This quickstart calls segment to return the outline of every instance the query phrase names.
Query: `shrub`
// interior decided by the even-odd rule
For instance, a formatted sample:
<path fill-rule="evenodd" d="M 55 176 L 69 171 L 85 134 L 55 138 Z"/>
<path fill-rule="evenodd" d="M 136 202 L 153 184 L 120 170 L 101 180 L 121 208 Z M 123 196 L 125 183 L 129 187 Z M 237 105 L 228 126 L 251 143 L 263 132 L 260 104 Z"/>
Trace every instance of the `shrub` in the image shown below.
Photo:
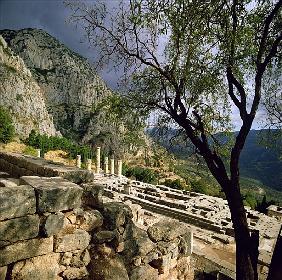
<path fill-rule="evenodd" d="M 166 179 L 164 183 L 165 186 L 176 189 L 184 189 L 184 187 L 180 180 L 181 179 L 170 180 L 172 179 Z"/>
<path fill-rule="evenodd" d="M 81 156 L 82 160 L 85 160 L 89 158 L 92 158 L 92 151 L 90 147 L 83 145 L 78 145 L 74 143 L 70 140 L 66 138 L 62 137 L 53 136 L 41 135 L 34 130 L 32 130 L 29 135 L 29 136 L 25 141 L 26 144 L 33 147 L 41 150 L 41 154 L 43 155 L 47 152 L 51 150 L 62 150 L 68 153 L 70 157 L 71 158 L 75 158 L 79 153 Z"/>
<path fill-rule="evenodd" d="M 208 189 L 206 183 L 201 179 L 199 180 L 192 180 L 190 181 L 191 185 L 191 190 L 195 192 L 206 194 L 208 194 Z"/>
<path fill-rule="evenodd" d="M 7 143 L 12 140 L 13 136 L 14 136 L 15 130 L 12 120 L 12 119 L 8 111 L 2 107 L 0 107 L 0 142 Z"/>
<path fill-rule="evenodd" d="M 23 152 L 24 154 L 33 156 L 37 156 L 37 150 L 34 148 L 30 146 L 26 146 L 26 147 Z"/>
<path fill-rule="evenodd" d="M 156 183 L 157 181 L 157 175 L 155 171 L 151 169 L 147 168 L 139 167 L 132 167 L 130 168 L 126 166 L 124 169 L 123 174 L 128 177 L 134 177 L 136 180 L 141 181 L 145 183 Z"/>

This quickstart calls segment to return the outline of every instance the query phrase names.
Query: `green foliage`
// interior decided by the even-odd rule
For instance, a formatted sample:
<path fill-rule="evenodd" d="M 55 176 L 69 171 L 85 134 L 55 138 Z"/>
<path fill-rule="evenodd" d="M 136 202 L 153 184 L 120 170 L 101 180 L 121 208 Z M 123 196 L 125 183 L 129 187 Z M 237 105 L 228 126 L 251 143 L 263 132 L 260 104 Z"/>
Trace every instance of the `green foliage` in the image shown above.
<path fill-rule="evenodd" d="M 0 107 L 0 142 L 7 143 L 12 140 L 13 136 L 14 136 L 15 130 L 12 120 L 12 119 L 8 111 L 2 107 Z"/>
<path fill-rule="evenodd" d="M 208 194 L 208 190 L 207 185 L 203 179 L 199 179 L 201 180 L 192 180 L 190 181 L 191 185 L 191 190 L 195 192 L 204 194 Z"/>
<path fill-rule="evenodd" d="M 23 152 L 24 154 L 33 156 L 37 156 L 37 150 L 34 148 L 30 146 L 26 146 L 26 147 Z"/>
<path fill-rule="evenodd" d="M 74 143 L 70 140 L 66 138 L 62 137 L 53 136 L 41 135 L 34 130 L 32 130 L 29 135 L 29 136 L 25 141 L 26 144 L 41 150 L 41 154 L 43 155 L 47 152 L 51 150 L 57 150 L 59 149 L 68 152 L 70 158 L 75 158 L 77 154 L 81 155 L 83 161 L 84 160 L 91 158 L 93 153 L 91 148 L 88 146 L 82 145 L 78 145 Z"/>
<path fill-rule="evenodd" d="M 252 208 L 253 209 L 255 209 L 257 206 L 257 201 L 255 197 L 249 192 L 247 194 L 243 196 L 243 202 L 245 206 L 248 206 Z"/>
<path fill-rule="evenodd" d="M 134 167 L 129 167 L 125 165 L 123 167 L 123 175 L 125 175 L 127 177 L 132 178 L 132 177 L 139 181 L 141 181 L 145 183 L 149 183 L 153 184 L 157 183 L 157 173 L 153 170 L 148 168 L 138 167 L 140 166 Z"/>
<path fill-rule="evenodd" d="M 164 183 L 163 184 L 168 187 L 176 189 L 184 189 L 184 187 L 185 187 L 183 183 L 181 183 L 180 179 L 170 180 L 172 179 L 166 179 Z"/>

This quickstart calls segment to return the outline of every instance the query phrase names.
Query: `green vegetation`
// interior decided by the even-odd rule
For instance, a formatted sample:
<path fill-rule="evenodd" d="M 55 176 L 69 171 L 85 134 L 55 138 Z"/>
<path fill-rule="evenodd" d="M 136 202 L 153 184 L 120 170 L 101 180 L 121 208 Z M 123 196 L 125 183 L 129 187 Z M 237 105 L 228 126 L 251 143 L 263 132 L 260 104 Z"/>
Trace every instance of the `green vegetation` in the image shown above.
<path fill-rule="evenodd" d="M 129 167 L 125 165 L 123 167 L 123 175 L 130 178 L 134 178 L 139 181 L 146 183 L 156 184 L 157 182 L 157 174 L 154 170 L 137 166 L 133 167 Z"/>
<path fill-rule="evenodd" d="M 41 135 L 34 130 L 32 130 L 29 135 L 29 136 L 25 141 L 26 144 L 35 148 L 37 148 L 41 150 L 41 154 L 43 155 L 47 152 L 51 150 L 57 150 L 59 149 L 68 152 L 70 158 L 75 158 L 77 154 L 81 155 L 83 161 L 89 158 L 92 158 L 92 149 L 88 146 L 82 145 L 78 145 L 66 138 L 62 137 L 53 136 Z"/>
<path fill-rule="evenodd" d="M 181 189 L 179 190 L 183 189 L 188 190 L 187 185 L 180 181 L 182 180 L 178 179 L 172 180 L 170 179 L 166 179 L 164 183 L 163 184 L 168 187 L 176 189 Z"/>
<path fill-rule="evenodd" d="M 34 148 L 30 146 L 26 146 L 26 147 L 23 152 L 24 154 L 33 156 L 37 156 L 37 150 Z"/>
<path fill-rule="evenodd" d="M 7 110 L 2 107 L 0 107 L 0 142 L 7 143 L 12 140 L 13 136 L 14 136 L 15 130 L 10 114 Z"/>

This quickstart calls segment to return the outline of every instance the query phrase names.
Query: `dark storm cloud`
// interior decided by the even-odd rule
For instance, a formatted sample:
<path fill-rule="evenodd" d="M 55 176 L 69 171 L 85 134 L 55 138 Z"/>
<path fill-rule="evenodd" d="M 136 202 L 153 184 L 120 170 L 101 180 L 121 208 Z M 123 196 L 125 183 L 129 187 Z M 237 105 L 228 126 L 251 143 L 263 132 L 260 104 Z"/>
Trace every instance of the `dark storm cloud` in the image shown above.
<path fill-rule="evenodd" d="M 38 28 L 43 29 L 63 43 L 69 48 L 87 58 L 91 61 L 95 61 L 95 57 L 97 54 L 94 50 L 90 48 L 87 42 L 81 43 L 86 40 L 83 38 L 84 32 L 79 28 L 67 22 L 70 15 L 70 10 L 65 7 L 63 0 L 0 0 L 0 29 L 14 29 L 16 30 L 26 28 Z M 118 77 L 113 71 L 109 72 L 104 70 L 100 73 L 107 83 L 112 88 L 116 88 Z"/>

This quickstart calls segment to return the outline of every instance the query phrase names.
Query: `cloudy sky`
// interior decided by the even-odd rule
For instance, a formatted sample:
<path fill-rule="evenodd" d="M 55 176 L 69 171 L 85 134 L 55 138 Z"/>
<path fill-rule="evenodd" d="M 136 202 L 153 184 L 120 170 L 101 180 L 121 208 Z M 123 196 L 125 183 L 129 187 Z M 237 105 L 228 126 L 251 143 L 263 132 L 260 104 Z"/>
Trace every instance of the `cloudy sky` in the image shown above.
<path fill-rule="evenodd" d="M 67 22 L 70 15 L 70 10 L 66 8 L 62 0 L 0 0 L 0 29 L 16 29 L 29 28 L 39 28 L 45 30 L 51 35 L 57 38 L 69 48 L 87 58 L 91 61 L 95 61 L 95 50 L 91 49 L 87 43 L 83 43 L 83 34 L 82 30 Z M 99 73 L 110 87 L 113 89 L 117 88 L 117 84 L 119 77 L 119 75 L 113 71 L 104 70 Z M 237 111 L 233 106 L 233 120 L 237 130 L 240 124 L 240 118 Z M 118 1 L 113 0 L 106 0 L 111 6 Z M 258 122 L 256 122 L 252 128 L 259 128 Z M 261 118 L 261 112 L 258 112 L 258 116 L 257 120 Z M 93 2 L 96 0 L 89 0 L 89 2 Z"/>
<path fill-rule="evenodd" d="M 82 43 L 83 39 L 83 32 L 79 29 L 69 23 L 68 20 L 70 14 L 70 10 L 66 8 L 62 0 L 0 0 L 0 29 L 11 29 L 34 28 L 39 28 L 45 30 L 51 35 L 57 38 L 69 48 L 87 58 L 91 61 L 95 60 L 95 50 L 89 48 L 88 43 Z M 100 73 L 104 79 L 111 88 L 116 88 L 118 78 L 116 73 L 112 72 L 108 73 L 106 70 Z M 114 1 L 108 0 L 108 2 L 116 2 Z"/>

